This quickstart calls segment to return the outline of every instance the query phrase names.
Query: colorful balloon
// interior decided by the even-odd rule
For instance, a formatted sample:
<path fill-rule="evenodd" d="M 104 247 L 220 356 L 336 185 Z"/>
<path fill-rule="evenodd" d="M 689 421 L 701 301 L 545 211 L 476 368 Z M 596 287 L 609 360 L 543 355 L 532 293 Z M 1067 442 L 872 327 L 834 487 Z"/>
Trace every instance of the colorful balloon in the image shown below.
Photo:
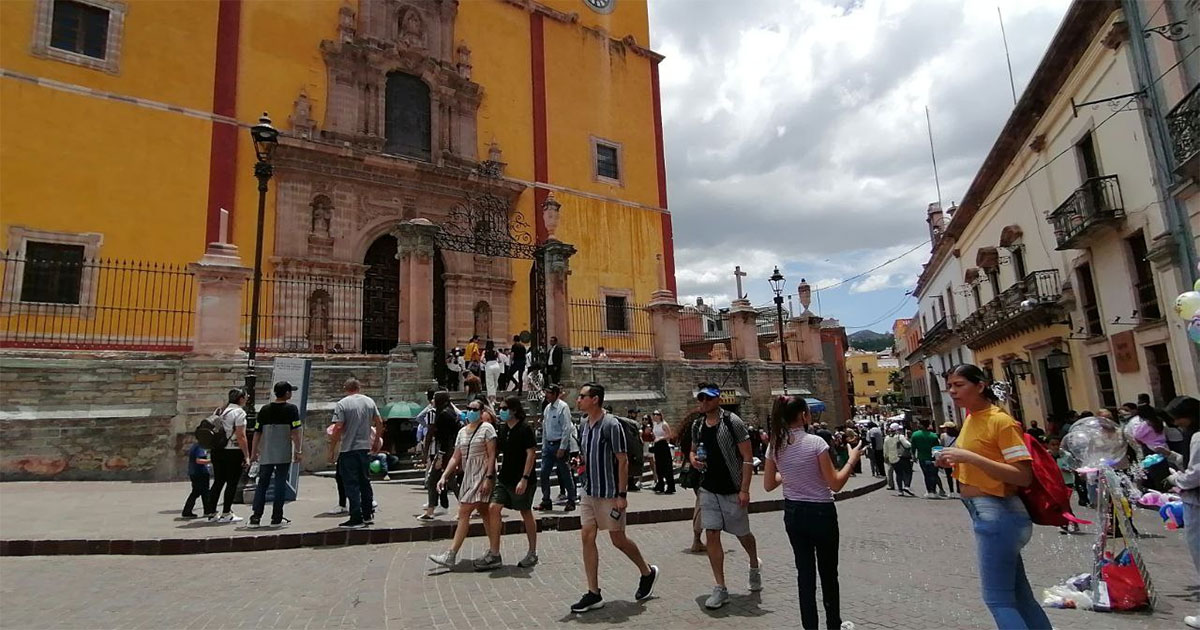
<path fill-rule="evenodd" d="M 1197 279 L 1193 286 L 1193 290 L 1200 292 L 1200 279 Z"/>
<path fill-rule="evenodd" d="M 1191 318 L 1196 311 L 1200 309 L 1200 292 L 1196 291 L 1189 291 L 1180 294 L 1175 301 L 1175 312 L 1180 319 L 1185 321 Z"/>
<path fill-rule="evenodd" d="M 1187 333 L 1190 340 L 1197 344 L 1200 344 L 1200 315 L 1192 318 L 1187 327 Z"/>
<path fill-rule="evenodd" d="M 369 464 L 369 469 L 371 473 L 375 474 L 379 474 L 383 472 L 383 467 L 378 460 L 372 460 Z"/>

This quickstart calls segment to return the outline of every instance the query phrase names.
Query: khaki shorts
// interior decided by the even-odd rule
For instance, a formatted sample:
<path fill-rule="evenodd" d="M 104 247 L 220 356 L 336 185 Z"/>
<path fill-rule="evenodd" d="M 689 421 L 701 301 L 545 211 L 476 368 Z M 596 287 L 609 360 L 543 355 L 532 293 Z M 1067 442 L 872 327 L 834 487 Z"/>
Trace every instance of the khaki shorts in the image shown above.
<path fill-rule="evenodd" d="M 610 513 L 616 506 L 616 498 L 597 498 L 583 495 L 579 506 L 581 524 L 582 528 L 594 527 L 602 531 L 623 531 L 626 525 L 627 515 L 627 510 L 622 511 L 619 519 L 613 519 Z"/>
<path fill-rule="evenodd" d="M 713 493 L 701 487 L 699 491 L 700 518 L 703 529 L 723 531 L 739 537 L 747 535 L 751 533 L 748 515 L 748 509 L 740 506 L 737 494 L 721 495 Z"/>

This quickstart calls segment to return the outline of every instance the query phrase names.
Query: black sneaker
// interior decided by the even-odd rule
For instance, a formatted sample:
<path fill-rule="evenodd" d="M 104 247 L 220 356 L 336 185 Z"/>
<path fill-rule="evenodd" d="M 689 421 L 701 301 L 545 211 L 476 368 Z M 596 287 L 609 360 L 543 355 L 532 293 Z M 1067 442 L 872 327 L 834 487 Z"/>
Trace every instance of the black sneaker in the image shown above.
<path fill-rule="evenodd" d="M 605 605 L 601 594 L 588 591 L 582 597 L 579 601 L 570 607 L 571 611 L 577 613 L 581 613 L 601 608 Z"/>
<path fill-rule="evenodd" d="M 635 601 L 642 601 L 652 596 L 654 587 L 659 576 L 659 570 L 657 566 L 651 565 L 649 574 L 640 577 L 639 581 L 639 585 L 635 593 Z"/>
<path fill-rule="evenodd" d="M 260 527 L 261 523 L 260 518 L 256 517 L 251 517 L 246 528 L 251 529 L 256 529 Z"/>
<path fill-rule="evenodd" d="M 547 512 L 553 510 L 553 504 L 548 502 L 544 502 L 540 504 L 534 509 L 537 511 Z"/>
<path fill-rule="evenodd" d="M 574 502 L 568 501 L 564 508 L 565 513 L 566 512 L 571 512 L 575 510 L 576 509 L 576 505 Z"/>
<path fill-rule="evenodd" d="M 196 519 L 200 517 L 194 513 L 190 512 L 184 512 L 181 514 L 181 518 L 188 520 Z"/>
<path fill-rule="evenodd" d="M 348 529 L 358 529 L 366 527 L 366 523 L 361 520 L 357 520 L 351 519 L 337 525 L 339 528 Z"/>
<path fill-rule="evenodd" d="M 367 525 L 374 525 L 374 516 L 375 518 L 374 512 L 370 514 L 365 514 L 363 518 L 363 523 Z"/>
<path fill-rule="evenodd" d="M 275 528 L 285 528 L 292 522 L 284 516 L 280 521 L 272 520 L 270 523 L 270 527 Z"/>

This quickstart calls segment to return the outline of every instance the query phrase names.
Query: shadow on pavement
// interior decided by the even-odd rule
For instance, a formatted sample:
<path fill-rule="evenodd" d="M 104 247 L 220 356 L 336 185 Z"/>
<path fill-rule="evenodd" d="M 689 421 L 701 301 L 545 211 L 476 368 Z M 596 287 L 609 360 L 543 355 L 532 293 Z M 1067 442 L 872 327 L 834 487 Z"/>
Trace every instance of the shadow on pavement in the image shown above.
<path fill-rule="evenodd" d="M 603 608 L 583 613 L 568 612 L 565 616 L 559 619 L 560 622 L 576 622 L 586 624 L 599 624 L 612 625 L 622 623 L 636 616 L 640 615 L 646 611 L 645 602 L 617 601 L 606 601 Z M 652 598 L 645 601 L 652 601 L 656 598 Z"/>
<path fill-rule="evenodd" d="M 728 602 L 720 608 L 713 610 L 706 607 L 704 603 L 708 596 L 702 595 L 695 599 L 697 605 L 704 613 L 713 618 L 718 619 L 730 617 L 759 617 L 765 615 L 769 612 L 761 609 L 762 598 L 760 593 L 751 593 L 749 594 L 731 594 Z"/>

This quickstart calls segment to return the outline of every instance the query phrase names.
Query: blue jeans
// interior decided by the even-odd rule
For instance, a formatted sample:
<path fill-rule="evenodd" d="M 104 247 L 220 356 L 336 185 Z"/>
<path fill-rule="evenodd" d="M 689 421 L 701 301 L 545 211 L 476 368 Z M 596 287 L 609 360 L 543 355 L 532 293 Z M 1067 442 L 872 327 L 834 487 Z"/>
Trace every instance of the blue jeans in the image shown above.
<path fill-rule="evenodd" d="M 923 475 L 926 492 L 931 494 L 944 492 L 936 464 L 932 461 L 919 460 L 919 464 Z"/>
<path fill-rule="evenodd" d="M 576 485 L 566 457 L 561 460 L 557 458 L 557 452 L 562 442 L 562 440 L 544 441 L 541 456 L 541 464 L 539 478 L 542 494 L 542 504 L 550 504 L 550 473 L 552 468 L 557 469 L 557 475 L 560 486 L 564 487 L 567 493 L 568 499 L 571 503 L 576 503 L 578 498 Z"/>
<path fill-rule="evenodd" d="M 255 495 L 253 500 L 251 521 L 259 521 L 264 511 L 267 491 L 273 477 L 274 481 L 272 511 L 271 523 L 278 523 L 282 521 L 287 483 L 291 465 L 289 462 L 282 464 L 260 464 Z"/>
<path fill-rule="evenodd" d="M 972 519 L 976 541 L 983 600 L 994 618 L 997 627 L 1006 630 L 1050 630 L 1051 623 L 1035 597 L 1026 576 L 1020 551 L 1030 539 L 1033 525 L 1021 500 L 1016 495 L 1003 498 L 987 496 L 962 499 Z"/>
<path fill-rule="evenodd" d="M 373 516 L 373 494 L 368 475 L 369 458 L 367 449 L 341 452 L 337 464 L 338 472 L 341 476 L 349 505 L 350 521 L 355 522 L 361 522 L 365 516 Z"/>

